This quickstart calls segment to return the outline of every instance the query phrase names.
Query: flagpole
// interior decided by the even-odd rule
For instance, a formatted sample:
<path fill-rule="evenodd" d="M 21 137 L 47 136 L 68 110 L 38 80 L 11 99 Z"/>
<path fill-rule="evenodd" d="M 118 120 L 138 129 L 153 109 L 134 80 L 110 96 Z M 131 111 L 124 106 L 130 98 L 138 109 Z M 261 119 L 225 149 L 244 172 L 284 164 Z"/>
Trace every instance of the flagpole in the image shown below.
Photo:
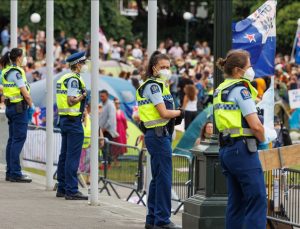
<path fill-rule="evenodd" d="M 297 22 L 297 28 L 295 37 L 293 46 L 291 55 L 291 59 L 290 62 L 295 62 L 295 58 L 294 57 L 295 53 L 295 49 L 297 41 L 297 36 L 300 31 L 300 17 Z"/>

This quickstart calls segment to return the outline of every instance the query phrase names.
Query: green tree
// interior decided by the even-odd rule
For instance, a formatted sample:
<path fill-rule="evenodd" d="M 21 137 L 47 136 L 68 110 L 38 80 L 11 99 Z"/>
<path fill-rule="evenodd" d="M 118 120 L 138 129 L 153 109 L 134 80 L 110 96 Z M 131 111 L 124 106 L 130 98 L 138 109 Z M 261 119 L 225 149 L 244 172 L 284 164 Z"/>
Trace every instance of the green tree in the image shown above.
<path fill-rule="evenodd" d="M 73 36 L 78 39 L 82 39 L 86 32 L 90 32 L 90 9 L 90 0 L 54 0 L 54 25 L 56 31 L 63 30 L 65 31 L 67 36 Z M 105 32 L 107 37 L 113 37 L 117 39 L 123 36 L 130 40 L 131 40 L 133 36 L 132 33 L 131 20 L 121 15 L 118 8 L 118 0 L 113 0 L 109 1 L 100 1 L 100 25 Z M 45 30 L 46 22 L 46 0 L 28 0 L 24 1 L 18 1 L 18 26 L 22 27 L 27 24 L 32 30 L 34 26 L 30 20 L 30 15 L 35 12 L 39 13 L 41 16 L 41 20 L 37 27 L 40 29 Z M 1 0 L 0 9 L 0 15 L 9 21 L 10 13 L 10 0 Z"/>
<path fill-rule="evenodd" d="M 281 9 L 278 11 L 277 18 L 276 26 L 277 30 L 277 50 L 281 52 L 286 54 L 290 54 L 292 49 L 293 44 L 295 35 L 297 28 L 297 21 L 299 17 L 300 13 L 300 2 L 295 2 L 293 3 L 285 6 Z"/>

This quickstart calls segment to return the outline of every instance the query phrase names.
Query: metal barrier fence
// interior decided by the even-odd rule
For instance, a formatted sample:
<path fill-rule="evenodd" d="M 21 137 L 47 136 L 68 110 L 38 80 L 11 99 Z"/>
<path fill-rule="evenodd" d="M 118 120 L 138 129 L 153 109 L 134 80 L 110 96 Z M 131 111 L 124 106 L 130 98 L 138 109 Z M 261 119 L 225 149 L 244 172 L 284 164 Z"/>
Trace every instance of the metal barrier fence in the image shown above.
<path fill-rule="evenodd" d="M 267 191 L 268 203 L 268 222 L 275 228 L 280 228 L 280 226 L 286 224 L 285 228 L 293 228 L 293 226 L 300 227 L 300 170 L 284 168 L 265 172 L 265 178 Z M 288 225 L 291 227 L 286 227 Z"/>
<path fill-rule="evenodd" d="M 144 151 L 139 149 L 138 147 L 117 143 L 106 139 L 104 148 L 102 150 L 102 154 L 100 158 L 100 171 L 99 182 L 103 184 L 103 186 L 100 190 L 100 193 L 105 190 L 110 195 L 111 195 L 108 187 L 110 187 L 118 198 L 120 198 L 120 195 L 114 187 L 114 185 L 119 186 L 130 189 L 132 190 L 126 199 L 128 201 L 134 193 L 138 196 L 138 205 L 140 202 L 145 205 L 143 198 L 145 194 L 143 191 L 144 169 L 145 156 Z"/>
<path fill-rule="evenodd" d="M 143 150 L 141 150 L 137 147 L 117 143 L 104 138 L 99 138 L 99 140 L 105 140 L 105 145 L 99 152 L 99 183 L 103 185 L 100 189 L 100 193 L 105 190 L 110 196 L 109 186 L 119 199 L 121 197 L 113 185 L 120 186 L 131 189 L 129 196 L 127 198 L 127 202 L 134 193 L 139 197 L 138 203 L 142 203 L 145 205 L 143 198 L 146 193 L 143 191 L 145 155 Z M 27 133 L 27 139 L 23 148 L 23 162 L 26 167 L 31 167 L 31 163 L 46 165 L 46 128 L 37 126 L 29 125 Z M 54 129 L 54 165 L 57 166 L 61 145 L 61 138 L 60 129 Z M 82 175 L 89 175 L 89 173 L 79 172 L 78 174 L 79 180 L 78 178 L 79 183 L 82 187 L 87 188 L 87 185 Z M 52 176 L 56 179 L 57 172 Z M 118 164 L 119 165 L 114 164 L 114 159 Z M 40 169 L 44 169 L 41 165 Z"/>
<path fill-rule="evenodd" d="M 46 164 L 46 129 L 45 127 L 30 125 L 29 124 L 27 134 L 27 138 L 24 145 L 22 154 L 23 156 L 23 161 L 27 162 L 31 162 L 41 164 Z M 60 129 L 54 128 L 54 141 L 54 158 L 53 156 L 54 161 L 54 165 L 57 165 L 60 152 L 61 140 Z"/>
<path fill-rule="evenodd" d="M 193 164 L 194 162 L 193 157 L 186 155 L 177 154 L 173 154 L 172 157 L 172 165 L 173 169 L 172 174 L 172 189 L 173 191 L 172 200 L 180 203 L 173 213 L 175 215 L 179 211 L 183 204 L 183 202 L 193 194 Z"/>

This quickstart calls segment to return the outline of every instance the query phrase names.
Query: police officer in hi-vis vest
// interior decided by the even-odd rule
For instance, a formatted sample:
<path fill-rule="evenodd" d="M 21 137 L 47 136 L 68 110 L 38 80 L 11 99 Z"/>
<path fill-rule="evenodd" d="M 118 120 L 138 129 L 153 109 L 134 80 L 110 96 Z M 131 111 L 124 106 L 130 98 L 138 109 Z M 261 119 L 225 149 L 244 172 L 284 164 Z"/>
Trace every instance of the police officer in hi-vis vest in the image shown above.
<path fill-rule="evenodd" d="M 9 130 L 9 137 L 6 149 L 6 160 L 7 164 L 6 173 L 6 181 L 17 182 L 23 182 L 28 183 L 32 181 L 27 175 L 22 174 L 19 157 L 26 139 L 27 134 L 28 116 L 28 109 L 34 110 L 32 100 L 30 94 L 30 88 L 27 82 L 26 76 L 22 66 L 26 67 L 27 60 L 23 53 L 23 50 L 18 48 L 14 48 L 5 54 L 0 60 L 0 64 L 2 68 L 2 73 L 3 93 L 5 97 L 6 112 L 6 116 L 8 120 Z"/>
<path fill-rule="evenodd" d="M 59 122 L 59 126 L 61 130 L 62 140 L 61 152 L 59 158 L 57 174 L 58 186 L 56 197 L 64 197 L 68 200 L 86 200 L 89 198 L 78 191 L 78 183 L 77 174 L 84 137 L 84 133 L 82 125 L 82 115 L 84 108 L 84 102 L 87 94 L 85 84 L 80 75 L 80 72 L 85 72 L 87 69 L 85 52 L 81 52 L 70 55 L 66 60 L 69 64 L 72 72 L 65 74 L 57 81 L 56 88 L 56 99 L 60 121 Z"/>
<path fill-rule="evenodd" d="M 254 78 L 255 73 L 251 66 L 249 52 L 242 50 L 232 50 L 227 55 L 226 59 L 219 58 L 216 65 L 225 73 L 225 81 L 215 90 L 213 102 L 214 108 L 214 115 L 216 126 L 220 133 L 220 159 L 223 172 L 227 179 L 228 197 L 228 203 L 226 213 L 226 229 L 239 229 L 243 228 L 252 229 L 266 229 L 267 200 L 263 173 L 257 150 L 257 144 L 265 142 L 264 129 L 256 109 L 254 101 L 257 95 L 257 91 L 250 83 Z"/>
<path fill-rule="evenodd" d="M 148 212 L 146 218 L 145 228 L 149 229 L 156 228 L 181 228 L 170 221 L 171 207 L 171 195 L 172 173 L 172 150 L 171 145 L 173 132 L 175 123 L 180 123 L 184 114 L 182 110 L 175 110 L 173 98 L 169 90 L 167 83 L 171 75 L 170 68 L 170 60 L 167 56 L 157 51 L 152 54 L 149 61 L 147 73 L 147 79 L 138 89 L 136 94 L 138 105 L 138 110 L 141 122 L 141 128 L 145 134 L 145 142 L 147 149 L 151 156 L 151 168 L 152 178 L 149 189 L 148 198 Z"/>

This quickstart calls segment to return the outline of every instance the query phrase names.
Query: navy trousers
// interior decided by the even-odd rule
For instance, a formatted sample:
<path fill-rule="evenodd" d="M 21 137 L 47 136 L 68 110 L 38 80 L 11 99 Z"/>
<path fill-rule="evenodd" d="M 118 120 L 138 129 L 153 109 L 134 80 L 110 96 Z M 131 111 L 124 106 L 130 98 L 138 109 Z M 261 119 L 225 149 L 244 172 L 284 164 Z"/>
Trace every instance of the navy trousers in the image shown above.
<path fill-rule="evenodd" d="M 81 117 L 76 117 L 72 120 L 66 117 L 61 117 L 59 125 L 61 129 L 62 141 L 61 152 L 59 158 L 57 173 L 58 185 L 58 192 L 65 193 L 69 195 L 74 194 L 78 192 L 78 181 L 77 174 L 84 137 L 83 126 L 82 128 Z"/>
<path fill-rule="evenodd" d="M 262 168 L 259 160 L 258 153 L 249 153 L 245 140 L 240 140 L 231 146 L 222 147 L 220 150 L 220 156 L 221 164 L 223 168 L 223 172 L 226 176 L 227 180 L 228 194 L 228 203 L 226 213 L 226 229 L 266 229 L 267 200 L 266 197 L 266 190 Z"/>
<path fill-rule="evenodd" d="M 15 104 L 12 104 L 6 107 L 6 116 L 8 120 L 9 130 L 9 136 L 6 148 L 6 159 L 7 165 L 6 172 L 6 176 L 14 178 L 22 176 L 20 162 L 20 155 L 27 136 L 27 132 L 28 118 L 27 109 L 21 113 L 17 113 L 16 110 Z"/>
<path fill-rule="evenodd" d="M 145 142 L 147 149 L 151 156 L 151 167 L 152 179 L 150 183 L 149 191 L 148 196 L 148 212 L 146 218 L 146 223 L 159 226 L 171 223 L 170 222 L 171 208 L 171 195 L 172 173 L 172 155 L 171 140 L 171 136 L 167 136 L 157 137 L 154 132 L 154 130 L 148 130 L 145 135 Z"/>

